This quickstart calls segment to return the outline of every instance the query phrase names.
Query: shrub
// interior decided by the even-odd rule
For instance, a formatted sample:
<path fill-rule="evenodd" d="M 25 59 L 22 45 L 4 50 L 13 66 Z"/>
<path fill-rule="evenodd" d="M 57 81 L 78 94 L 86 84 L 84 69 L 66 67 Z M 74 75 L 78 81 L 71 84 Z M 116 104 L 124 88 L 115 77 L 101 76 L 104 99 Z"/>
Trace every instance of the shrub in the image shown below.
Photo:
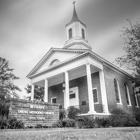
<path fill-rule="evenodd" d="M 136 126 L 137 124 L 137 122 L 130 113 L 125 111 L 122 109 L 114 109 L 111 113 L 112 115 L 110 117 L 110 121 L 112 126 L 115 127 L 123 127 L 128 126 L 126 127 L 131 126 Z"/>
<path fill-rule="evenodd" d="M 95 120 L 93 118 L 89 117 L 81 117 L 83 118 L 78 118 L 76 122 L 76 126 L 79 128 L 94 128 L 97 124 Z"/>
<path fill-rule="evenodd" d="M 138 126 L 140 126 L 140 113 L 136 115 L 135 114 L 135 118 L 138 123 Z"/>
<path fill-rule="evenodd" d="M 73 106 L 70 106 L 67 110 L 68 114 L 68 118 L 72 119 L 76 119 L 76 114 L 77 116 L 79 112 L 80 114 L 80 110 L 77 108 Z"/>
<path fill-rule="evenodd" d="M 8 118 L 8 119 L 5 117 L 0 117 L 0 129 L 20 129 L 24 128 L 24 123 L 23 125 L 22 121 L 20 121 L 15 118 Z"/>
<path fill-rule="evenodd" d="M 109 127 L 111 125 L 110 120 L 109 118 L 96 118 L 95 120 L 97 124 L 97 127 Z"/>
<path fill-rule="evenodd" d="M 55 124 L 54 122 L 53 127 L 57 128 L 56 127 L 58 128 L 67 127 L 75 127 L 75 122 L 76 124 L 75 120 L 71 119 L 64 119 L 62 120 L 58 120 Z"/>
<path fill-rule="evenodd" d="M 63 126 L 62 120 L 58 120 L 57 122 L 53 124 L 53 127 L 56 128 L 62 128 Z"/>
<path fill-rule="evenodd" d="M 73 119 L 65 119 L 62 121 L 63 127 L 75 127 L 75 125 L 76 121 Z"/>
<path fill-rule="evenodd" d="M 9 104 L 5 103 L 7 102 L 1 102 L 0 100 L 0 116 L 8 118 L 9 112 Z"/>
<path fill-rule="evenodd" d="M 43 125 L 41 124 L 36 124 L 35 128 L 43 128 Z"/>

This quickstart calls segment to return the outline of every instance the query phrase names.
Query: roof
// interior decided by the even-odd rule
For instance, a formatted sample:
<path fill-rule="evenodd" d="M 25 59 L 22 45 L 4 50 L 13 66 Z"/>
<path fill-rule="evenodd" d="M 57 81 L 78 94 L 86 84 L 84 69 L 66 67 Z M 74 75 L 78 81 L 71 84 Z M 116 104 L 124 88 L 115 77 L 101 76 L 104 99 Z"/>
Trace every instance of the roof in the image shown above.
<path fill-rule="evenodd" d="M 72 62 L 83 57 L 87 56 L 87 55 L 92 57 L 100 62 L 105 64 L 120 72 L 125 75 L 131 78 L 135 78 L 133 77 L 128 73 L 115 65 L 101 57 L 95 53 L 91 51 L 86 49 L 85 50 L 69 49 L 71 50 L 65 49 L 63 49 L 51 48 L 48 52 L 37 64 L 31 71 L 27 76 L 28 78 L 36 76 L 41 74 L 42 73 L 50 71 L 54 69 L 56 69 L 64 65 Z M 42 71 L 38 73 L 35 73 L 38 69 L 43 63 L 54 51 L 65 51 L 79 53 L 79 55 L 73 58 L 69 59 L 54 66 L 49 67 Z"/>
<path fill-rule="evenodd" d="M 36 71 L 40 68 L 41 64 L 42 66 L 43 64 L 51 55 L 52 54 L 55 52 L 65 52 L 78 53 L 78 54 L 83 53 L 89 49 L 81 49 L 83 50 L 79 49 L 68 49 L 54 48 L 50 48 L 50 49 L 43 57 L 35 66 L 29 73 L 27 76 L 28 78 L 36 73 Z"/>
<path fill-rule="evenodd" d="M 75 22 L 79 22 L 85 26 L 87 26 L 79 20 L 76 10 L 75 5 L 74 3 L 73 15 L 71 20 L 70 23 L 69 22 L 66 26 L 70 24 L 71 23 Z"/>

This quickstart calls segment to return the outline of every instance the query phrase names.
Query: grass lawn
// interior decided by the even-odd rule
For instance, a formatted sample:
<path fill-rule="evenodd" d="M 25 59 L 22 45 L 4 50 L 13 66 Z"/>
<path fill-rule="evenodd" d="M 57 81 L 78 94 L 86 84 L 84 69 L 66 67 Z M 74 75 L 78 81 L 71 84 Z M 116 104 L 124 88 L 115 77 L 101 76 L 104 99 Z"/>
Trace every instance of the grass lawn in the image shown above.
<path fill-rule="evenodd" d="M 11 130 L 13 131 L 4 130 L 0 131 L 0 140 L 140 140 L 140 127 L 130 127 L 128 128 L 103 128 L 85 129 L 71 129 L 73 128 L 67 129 L 68 128 L 62 129 L 50 129 L 40 130 L 42 129 L 35 130 L 29 129 L 31 130 Z"/>

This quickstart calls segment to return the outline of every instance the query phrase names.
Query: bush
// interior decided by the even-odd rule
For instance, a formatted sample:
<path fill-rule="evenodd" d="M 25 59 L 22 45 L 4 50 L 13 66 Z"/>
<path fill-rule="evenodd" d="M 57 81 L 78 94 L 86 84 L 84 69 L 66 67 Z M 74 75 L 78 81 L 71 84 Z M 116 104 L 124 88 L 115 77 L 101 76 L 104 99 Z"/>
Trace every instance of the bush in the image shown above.
<path fill-rule="evenodd" d="M 53 127 L 57 128 L 56 127 L 58 128 L 67 127 L 75 127 L 75 122 L 76 124 L 75 120 L 71 119 L 64 119 L 62 120 L 58 120 L 55 124 L 54 122 Z"/>
<path fill-rule="evenodd" d="M 109 118 L 96 118 L 95 120 L 97 124 L 97 127 L 109 127 L 111 125 L 110 120 Z"/>
<path fill-rule="evenodd" d="M 67 110 L 68 114 L 68 118 L 72 119 L 76 119 L 76 114 L 77 116 L 79 112 L 80 114 L 80 110 L 77 108 L 73 106 L 70 106 Z"/>
<path fill-rule="evenodd" d="M 93 118 L 89 117 L 84 117 L 77 119 L 76 124 L 76 126 L 79 128 L 94 128 L 97 124 L 95 120 Z"/>
<path fill-rule="evenodd" d="M 53 127 L 56 128 L 62 128 L 63 126 L 62 120 L 58 120 L 57 122 L 53 124 Z"/>
<path fill-rule="evenodd" d="M 63 127 L 75 127 L 75 125 L 76 121 L 73 119 L 65 119 L 62 121 Z"/>
<path fill-rule="evenodd" d="M 135 114 L 135 118 L 138 123 L 138 126 L 140 126 L 140 113 L 136 115 Z"/>
<path fill-rule="evenodd" d="M 8 118 L 8 119 L 5 117 L 0 117 L 0 129 L 20 129 L 24 128 L 24 123 L 23 125 L 22 121 L 20 121 L 15 118 Z"/>
<path fill-rule="evenodd" d="M 122 109 L 114 109 L 111 113 L 112 115 L 110 117 L 111 126 L 116 127 L 124 127 L 133 126 L 137 126 L 137 122 L 133 116 L 128 112 L 127 112 Z"/>
<path fill-rule="evenodd" d="M 5 103 L 7 102 L 1 102 L 0 100 L 0 116 L 8 118 L 9 112 L 9 104 Z"/>

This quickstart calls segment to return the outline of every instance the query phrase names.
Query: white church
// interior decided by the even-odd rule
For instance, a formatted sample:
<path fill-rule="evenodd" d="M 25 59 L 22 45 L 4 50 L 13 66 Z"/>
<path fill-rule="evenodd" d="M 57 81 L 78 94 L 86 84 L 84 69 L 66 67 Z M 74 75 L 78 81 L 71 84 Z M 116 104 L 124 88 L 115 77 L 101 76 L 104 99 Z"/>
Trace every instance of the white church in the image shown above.
<path fill-rule="evenodd" d="M 87 115 L 102 116 L 109 115 L 111 110 L 117 108 L 121 108 L 135 114 L 139 111 L 140 101 L 139 97 L 133 93 L 132 85 L 131 84 L 133 77 L 126 72 L 116 66 L 93 52 L 92 48 L 88 42 L 86 25 L 79 19 L 74 5 L 73 15 L 71 20 L 66 26 L 66 42 L 62 48 L 51 48 L 36 65 L 30 72 L 27 76 L 31 81 L 32 87 L 31 100 L 34 100 L 34 86 L 36 85 L 44 87 L 45 91 L 44 96 L 44 102 L 47 102 L 60 104 L 60 107 L 66 109 L 70 106 L 74 106 L 80 109 L 81 113 L 80 115 Z"/>

